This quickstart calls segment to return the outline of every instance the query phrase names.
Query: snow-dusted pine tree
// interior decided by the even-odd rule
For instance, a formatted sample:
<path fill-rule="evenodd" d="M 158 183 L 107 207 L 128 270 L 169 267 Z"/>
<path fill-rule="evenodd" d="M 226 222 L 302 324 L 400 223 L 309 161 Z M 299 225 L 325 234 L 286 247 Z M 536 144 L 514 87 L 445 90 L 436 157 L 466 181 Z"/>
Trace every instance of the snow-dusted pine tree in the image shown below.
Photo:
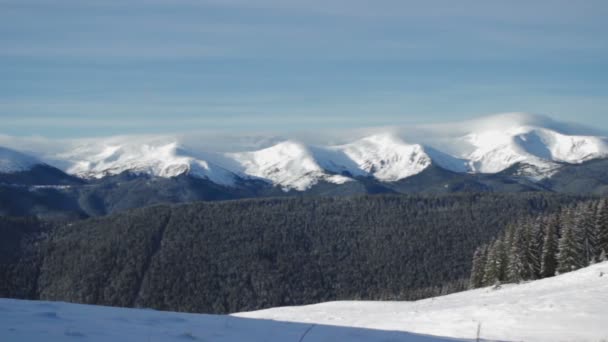
<path fill-rule="evenodd" d="M 502 255 L 503 253 L 503 246 L 502 239 L 499 238 L 492 243 L 488 248 L 486 263 L 484 270 L 483 281 L 483 286 L 489 286 L 494 285 L 501 282 L 504 278 L 504 263 Z"/>
<path fill-rule="evenodd" d="M 512 235 L 509 247 L 507 271 L 507 281 L 517 283 L 527 278 L 526 277 L 526 250 L 527 248 L 525 238 L 525 223 L 520 222 L 513 228 Z"/>
<path fill-rule="evenodd" d="M 605 261 L 606 256 L 608 253 L 608 199 L 602 199 L 599 203 L 596 209 L 595 222 L 595 233 L 597 240 L 596 255 L 597 261 Z"/>
<path fill-rule="evenodd" d="M 575 219 L 576 235 L 580 241 L 581 251 L 583 259 L 581 261 L 583 267 L 595 262 L 597 252 L 596 252 L 598 240 L 596 233 L 595 215 L 596 210 L 594 202 L 585 202 L 578 205 L 575 211 Z"/>
<path fill-rule="evenodd" d="M 544 241 L 543 242 L 541 260 L 541 272 L 540 276 L 541 278 L 554 276 L 556 272 L 557 266 L 558 242 L 558 232 L 560 229 L 560 217 L 557 215 L 549 219 L 545 227 Z"/>
<path fill-rule="evenodd" d="M 542 254 L 544 241 L 547 222 L 547 218 L 543 216 L 539 216 L 532 223 L 530 232 L 531 236 L 531 240 L 529 244 L 528 252 L 529 256 L 528 257 L 530 265 L 530 272 L 533 279 L 537 279 L 541 278 L 542 262 Z"/>
<path fill-rule="evenodd" d="M 471 274 L 469 286 L 471 288 L 478 288 L 483 286 L 484 274 L 487 259 L 488 245 L 483 245 L 476 249 L 473 257 Z"/>
<path fill-rule="evenodd" d="M 557 268 L 557 273 L 564 273 L 581 268 L 584 264 L 584 257 L 577 232 L 580 230 L 576 226 L 577 220 L 572 209 L 568 208 L 563 217 L 561 235 L 558 245 L 558 252 L 557 259 L 558 263 Z"/>

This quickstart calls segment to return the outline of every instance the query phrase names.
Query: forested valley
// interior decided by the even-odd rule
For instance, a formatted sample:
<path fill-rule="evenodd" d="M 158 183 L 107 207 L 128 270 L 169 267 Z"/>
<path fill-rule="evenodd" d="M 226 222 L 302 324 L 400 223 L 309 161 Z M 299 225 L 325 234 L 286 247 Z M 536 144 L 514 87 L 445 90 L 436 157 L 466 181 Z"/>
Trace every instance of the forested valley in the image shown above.
<path fill-rule="evenodd" d="M 435 195 L 379 195 L 372 196 L 277 198 L 226 201 L 154 206 L 86 220 L 48 222 L 32 218 L 0 218 L 0 297 L 38 299 L 192 312 L 223 313 L 336 300 L 412 300 L 466 289 L 469 285 L 473 252 L 480 245 L 490 246 L 496 237 L 502 236 L 520 221 L 533 222 L 538 217 L 557 217 L 564 210 L 587 199 L 583 197 L 538 192 L 534 193 L 466 193 Z"/>

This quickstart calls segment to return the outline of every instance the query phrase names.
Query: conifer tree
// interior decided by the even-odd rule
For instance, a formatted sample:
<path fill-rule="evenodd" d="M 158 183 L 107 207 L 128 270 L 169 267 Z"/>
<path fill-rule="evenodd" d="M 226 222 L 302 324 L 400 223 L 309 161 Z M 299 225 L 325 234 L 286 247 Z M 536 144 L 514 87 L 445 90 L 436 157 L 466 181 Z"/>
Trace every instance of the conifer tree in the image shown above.
<path fill-rule="evenodd" d="M 542 254 L 544 242 L 545 234 L 547 222 L 546 217 L 540 216 L 536 218 L 531 227 L 531 239 L 528 250 L 529 254 L 530 265 L 531 267 L 530 272 L 533 279 L 537 279 L 541 278 L 542 260 Z"/>
<path fill-rule="evenodd" d="M 519 282 L 525 279 L 525 267 L 526 269 L 525 261 L 526 249 L 524 237 L 524 223 L 520 223 L 513 229 L 510 241 L 508 262 L 507 271 L 507 280 L 510 282 Z"/>
<path fill-rule="evenodd" d="M 571 209 L 567 209 L 565 215 L 558 245 L 558 252 L 557 259 L 558 263 L 557 268 L 557 273 L 566 273 L 581 268 L 583 264 L 582 248 L 581 248 L 578 237 L 576 235 L 577 231 L 576 220 Z"/>
<path fill-rule="evenodd" d="M 508 225 L 504 233 L 501 238 L 502 248 L 501 260 L 503 261 L 502 266 L 501 272 L 503 280 L 509 280 L 509 270 L 513 255 L 512 254 L 512 248 L 516 230 L 519 223 L 515 224 Z"/>
<path fill-rule="evenodd" d="M 484 277 L 484 273 L 486 265 L 487 257 L 487 252 L 488 248 L 486 244 L 477 248 L 474 253 L 471 274 L 469 286 L 471 288 L 478 288 L 483 286 Z"/>
<path fill-rule="evenodd" d="M 582 203 L 575 209 L 575 236 L 580 240 L 581 254 L 581 266 L 584 267 L 594 262 L 596 258 L 597 252 L 596 253 L 598 240 L 596 235 L 595 218 L 595 209 L 592 201 L 586 203 Z"/>
<path fill-rule="evenodd" d="M 597 240 L 596 253 L 596 257 L 598 261 L 605 261 L 606 256 L 608 253 L 608 199 L 602 199 L 598 204 L 596 209 L 595 222 L 595 235 Z"/>
<path fill-rule="evenodd" d="M 542 278 L 554 276 L 556 272 L 557 266 L 558 242 L 558 232 L 560 228 L 560 220 L 557 214 L 553 218 L 549 219 L 545 227 L 545 231 L 541 259 L 541 270 L 540 277 Z"/>
<path fill-rule="evenodd" d="M 488 248 L 486 263 L 484 270 L 483 281 L 483 286 L 490 286 L 500 282 L 501 280 L 501 272 L 500 249 L 502 249 L 502 244 L 498 238 Z"/>

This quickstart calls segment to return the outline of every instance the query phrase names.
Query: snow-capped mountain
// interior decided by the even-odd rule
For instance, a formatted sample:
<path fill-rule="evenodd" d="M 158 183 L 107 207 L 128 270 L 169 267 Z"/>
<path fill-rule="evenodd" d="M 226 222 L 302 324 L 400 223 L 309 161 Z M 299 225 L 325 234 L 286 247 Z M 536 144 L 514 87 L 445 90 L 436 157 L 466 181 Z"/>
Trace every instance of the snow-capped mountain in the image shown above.
<path fill-rule="evenodd" d="M 0 173 L 11 173 L 23 171 L 26 171 L 37 165 L 44 164 L 36 158 L 17 151 L 6 148 L 0 147 Z"/>
<path fill-rule="evenodd" d="M 210 150 L 203 144 L 196 144 L 197 136 L 186 139 L 182 137 L 125 137 L 82 141 L 69 144 L 63 152 L 50 155 L 41 154 L 41 159 L 74 175 L 85 178 L 97 178 L 127 172 L 164 177 L 173 177 L 184 174 L 207 179 L 221 185 L 234 185 L 236 179 L 250 179 L 263 180 L 286 191 L 293 190 L 303 191 L 320 182 L 343 184 L 360 177 L 372 177 L 381 182 L 395 182 L 419 174 L 432 165 L 454 172 L 465 173 L 497 173 L 519 164 L 517 175 L 537 181 L 551 176 L 565 164 L 578 164 L 592 159 L 608 157 L 608 139 L 597 135 L 592 129 L 561 123 L 543 116 L 519 113 L 508 113 L 452 124 L 431 125 L 401 128 L 397 127 L 364 135 L 335 144 L 306 143 L 306 139 L 265 139 L 269 144 L 260 148 L 239 150 L 227 152 Z M 36 162 L 18 155 L 0 151 L 0 166 L 6 170 L 18 170 Z"/>
<path fill-rule="evenodd" d="M 170 142 L 90 144 L 81 146 L 72 151 L 59 155 L 58 158 L 70 162 L 66 172 L 85 178 L 101 178 L 108 175 L 115 175 L 127 171 L 138 174 L 148 174 L 166 178 L 186 174 L 198 177 L 206 178 L 218 184 L 229 185 L 234 182 L 234 174 L 211 162 L 198 158 L 192 153 L 181 147 L 176 141 Z"/>
<path fill-rule="evenodd" d="M 428 167 L 433 162 L 422 146 L 418 144 L 408 144 L 393 134 L 378 134 L 361 139 L 351 143 L 340 146 L 330 147 L 345 154 L 357 167 L 357 172 L 361 172 L 373 176 L 377 179 L 383 181 L 396 181 L 419 173 Z"/>
<path fill-rule="evenodd" d="M 390 182 L 407 178 L 420 173 L 433 164 L 455 172 L 468 172 L 466 161 L 439 151 L 431 147 L 418 144 L 409 144 L 395 133 L 381 133 L 362 138 L 354 142 L 343 145 L 329 147 L 329 149 L 342 152 L 352 164 L 356 165 L 356 170 L 348 169 L 353 174 L 371 176 L 381 181 Z"/>
<path fill-rule="evenodd" d="M 234 153 L 226 154 L 227 157 L 232 159 L 242 167 L 237 172 L 245 177 L 255 177 L 268 180 L 275 184 L 280 186 L 285 190 L 293 189 L 298 190 L 305 190 L 322 180 L 332 183 L 341 184 L 353 179 L 340 175 L 327 173 L 327 170 L 320 166 L 323 162 L 318 160 L 308 148 L 303 144 L 292 141 L 286 141 L 258 151 Z"/>
<path fill-rule="evenodd" d="M 566 135 L 549 129 L 532 126 L 521 126 L 500 130 L 491 130 L 471 133 L 461 138 L 473 147 L 473 151 L 462 157 L 468 160 L 471 171 L 475 172 L 490 173 L 499 172 L 517 163 L 524 163 L 535 167 L 544 175 L 558 167 L 560 163 L 569 163 L 573 164 L 596 158 L 605 157 L 608 153 L 608 145 L 606 139 L 592 136 L 582 136 Z"/>

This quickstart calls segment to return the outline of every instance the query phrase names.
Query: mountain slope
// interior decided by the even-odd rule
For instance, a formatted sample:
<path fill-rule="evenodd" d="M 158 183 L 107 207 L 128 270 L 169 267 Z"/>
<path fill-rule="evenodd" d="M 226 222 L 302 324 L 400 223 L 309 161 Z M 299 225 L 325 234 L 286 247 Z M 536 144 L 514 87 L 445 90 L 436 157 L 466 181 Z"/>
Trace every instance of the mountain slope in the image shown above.
<path fill-rule="evenodd" d="M 69 175 L 58 169 L 47 164 L 32 156 L 16 151 L 2 147 L 0 147 L 0 186 L 63 186 L 84 184 L 82 180 L 74 176 Z"/>
<path fill-rule="evenodd" d="M 38 165 L 43 163 L 37 159 L 33 157 L 11 149 L 0 147 L 0 174 L 5 173 L 11 173 L 25 171 L 30 170 L 33 166 Z"/>
<path fill-rule="evenodd" d="M 85 178 L 101 178 L 107 176 L 117 175 L 126 172 L 150 175 L 166 178 L 187 174 L 198 177 L 208 179 L 218 184 L 227 185 L 233 184 L 235 175 L 222 167 L 203 159 L 197 158 L 195 154 L 185 149 L 178 143 L 174 141 L 168 142 L 161 141 L 159 142 L 141 143 L 121 142 L 113 144 L 86 144 L 59 156 L 59 159 L 67 160 L 72 165 L 68 168 L 68 172 Z"/>
<path fill-rule="evenodd" d="M 586 136 L 571 136 L 543 128 L 531 126 L 520 126 L 504 130 L 493 130 L 471 133 L 462 138 L 473 147 L 473 151 L 463 157 L 468 160 L 472 171 L 486 173 L 496 173 L 504 170 L 518 163 L 524 163 L 535 167 L 538 176 L 546 177 L 551 175 L 553 171 L 559 168 L 559 163 L 577 164 L 592 159 L 606 157 L 608 153 L 608 144 L 605 138 Z"/>
<path fill-rule="evenodd" d="M 57 342 L 71 341 L 96 342 L 108 342 L 158 341 L 169 342 L 198 341 L 229 342 L 343 341 L 364 342 L 454 342 L 460 340 L 448 338 L 391 331 L 320 325 L 303 324 L 219 315 L 190 314 L 140 309 L 132 309 L 52 302 L 0 299 L 0 340 L 8 342 L 36 342 L 40 341 Z"/>
<path fill-rule="evenodd" d="M 254 312 L 236 314 L 237 317 L 275 320 L 311 324 L 326 324 L 373 329 L 405 331 L 461 338 L 475 338 L 479 327 L 481 339 L 520 341 L 601 341 L 608 338 L 608 295 L 608 261 L 587 268 L 554 277 L 517 285 L 503 285 L 497 288 L 485 288 L 412 302 L 333 302 L 308 306 L 275 308 Z"/>
<path fill-rule="evenodd" d="M 363 174 L 371 176 L 378 180 L 387 182 L 396 181 L 419 173 L 431 165 L 432 160 L 426 153 L 421 145 L 416 144 L 412 145 L 406 143 L 393 134 L 376 134 L 345 145 L 329 147 L 332 150 L 342 152 L 356 168 L 343 168 L 351 174 Z"/>
<path fill-rule="evenodd" d="M 337 184 L 342 184 L 352 180 L 348 177 L 340 175 L 330 174 L 320 166 L 314 156 L 308 148 L 302 144 L 292 141 L 286 141 L 265 149 L 249 152 L 231 153 L 226 155 L 240 165 L 239 173 L 244 177 L 253 177 L 268 180 L 274 184 L 280 186 L 285 190 L 294 189 L 302 191 L 307 189 L 321 181 Z"/>

